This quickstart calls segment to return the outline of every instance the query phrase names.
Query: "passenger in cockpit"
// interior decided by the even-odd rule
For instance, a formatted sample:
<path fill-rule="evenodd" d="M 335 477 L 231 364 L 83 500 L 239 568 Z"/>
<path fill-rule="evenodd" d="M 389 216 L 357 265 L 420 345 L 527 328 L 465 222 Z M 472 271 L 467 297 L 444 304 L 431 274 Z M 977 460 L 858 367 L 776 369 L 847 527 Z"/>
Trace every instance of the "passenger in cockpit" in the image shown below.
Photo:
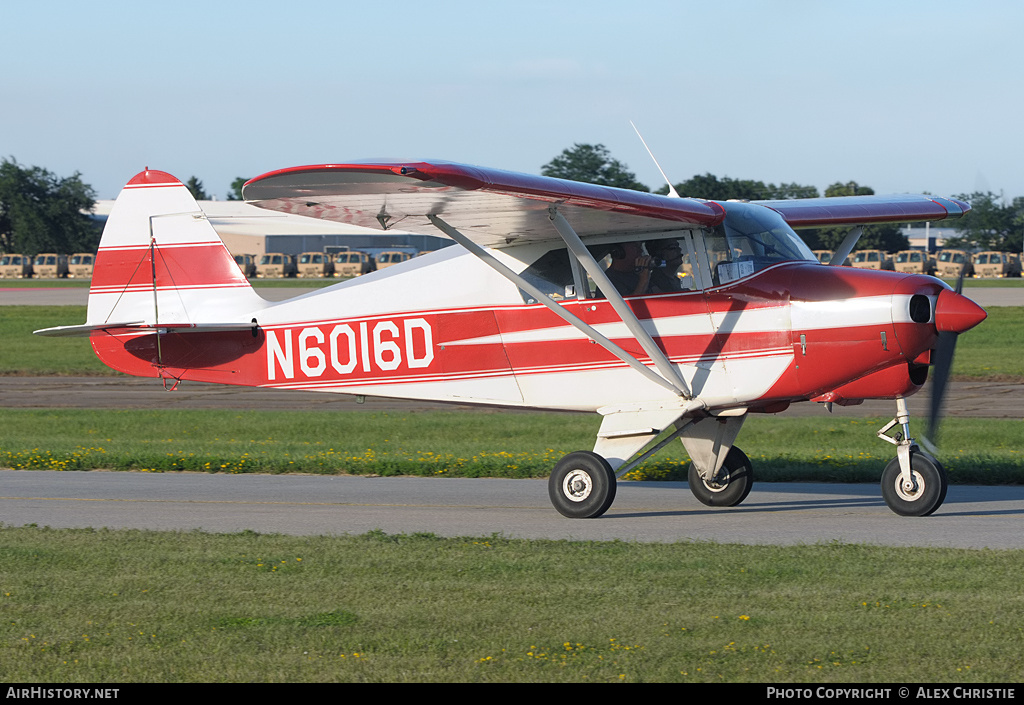
<path fill-rule="evenodd" d="M 655 293 L 668 293 L 681 291 L 682 287 L 677 272 L 683 261 L 682 249 L 678 241 L 674 239 L 649 240 L 644 244 L 648 253 L 657 266 L 652 271 L 650 281 L 650 292 Z"/>

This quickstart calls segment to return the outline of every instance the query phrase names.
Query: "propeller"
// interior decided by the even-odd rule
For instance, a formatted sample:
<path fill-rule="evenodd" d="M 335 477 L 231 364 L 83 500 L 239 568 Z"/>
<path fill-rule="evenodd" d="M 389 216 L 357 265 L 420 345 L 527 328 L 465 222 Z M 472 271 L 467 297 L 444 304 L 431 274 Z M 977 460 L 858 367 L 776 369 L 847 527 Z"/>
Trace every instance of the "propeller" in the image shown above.
<path fill-rule="evenodd" d="M 960 272 L 953 293 L 946 290 L 941 292 L 936 302 L 935 322 L 938 333 L 937 340 L 931 356 L 933 370 L 929 417 L 926 438 L 922 439 L 930 452 L 935 453 L 939 425 L 942 417 L 943 402 L 948 386 L 958 335 L 981 322 L 986 316 L 984 310 L 962 295 L 963 282 L 969 263 L 965 262 Z"/>

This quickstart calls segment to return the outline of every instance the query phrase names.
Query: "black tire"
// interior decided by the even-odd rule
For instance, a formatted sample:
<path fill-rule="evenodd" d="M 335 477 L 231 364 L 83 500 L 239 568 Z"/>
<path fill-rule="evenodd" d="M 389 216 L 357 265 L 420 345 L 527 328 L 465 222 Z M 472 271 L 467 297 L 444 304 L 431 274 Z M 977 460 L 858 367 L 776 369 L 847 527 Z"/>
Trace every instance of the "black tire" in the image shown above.
<path fill-rule="evenodd" d="M 607 461 L 601 456 L 589 451 L 577 451 L 566 455 L 557 463 L 549 479 L 549 497 L 555 509 L 564 516 L 572 518 L 594 518 L 603 515 L 614 501 L 616 489 L 616 477 Z"/>
<path fill-rule="evenodd" d="M 892 459 L 882 473 L 881 488 L 883 499 L 892 511 L 902 516 L 928 516 L 938 509 L 944 501 L 948 487 L 948 481 L 945 470 L 939 462 L 927 454 L 920 451 L 911 451 L 911 468 L 917 487 L 911 490 L 903 490 L 901 482 L 901 470 L 898 458 Z"/>
<path fill-rule="evenodd" d="M 702 503 L 708 506 L 725 507 L 737 506 L 747 497 L 752 487 L 753 479 L 752 465 L 743 451 L 734 446 L 729 451 L 715 482 L 709 483 L 703 479 L 695 466 L 691 462 L 688 474 L 688 484 L 693 495 Z"/>

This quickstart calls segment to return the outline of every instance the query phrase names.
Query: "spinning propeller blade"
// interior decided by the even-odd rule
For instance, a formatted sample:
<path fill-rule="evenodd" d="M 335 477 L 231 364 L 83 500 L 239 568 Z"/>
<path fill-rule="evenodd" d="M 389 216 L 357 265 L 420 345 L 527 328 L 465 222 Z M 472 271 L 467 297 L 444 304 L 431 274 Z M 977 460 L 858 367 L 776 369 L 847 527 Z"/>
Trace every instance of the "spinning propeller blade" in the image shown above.
<path fill-rule="evenodd" d="M 927 435 L 924 441 L 933 450 L 937 441 L 938 428 L 942 417 L 943 403 L 951 371 L 958 335 L 984 319 L 984 311 L 971 302 L 972 307 L 960 306 L 942 306 L 941 314 L 938 300 L 936 306 L 936 326 L 939 331 L 937 341 L 932 353 L 933 374 Z M 954 291 L 957 297 L 949 303 L 953 304 L 970 300 L 959 298 L 962 291 L 964 278 L 968 265 L 966 261 L 960 272 Z M 947 303 L 940 294 L 939 301 Z M 950 321 L 954 317 L 956 322 Z"/>

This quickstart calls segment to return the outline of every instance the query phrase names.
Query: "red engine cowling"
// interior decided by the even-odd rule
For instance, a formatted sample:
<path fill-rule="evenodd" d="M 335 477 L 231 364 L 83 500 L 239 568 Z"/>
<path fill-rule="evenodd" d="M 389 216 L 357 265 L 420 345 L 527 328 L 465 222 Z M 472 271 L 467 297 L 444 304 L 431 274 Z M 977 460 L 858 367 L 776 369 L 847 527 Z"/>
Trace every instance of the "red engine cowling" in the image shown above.
<path fill-rule="evenodd" d="M 817 402 L 829 402 L 845 405 L 857 404 L 866 399 L 893 399 L 910 396 L 919 390 L 927 380 L 928 365 L 910 363 L 908 364 L 898 364 L 864 376 L 812 399 Z"/>

